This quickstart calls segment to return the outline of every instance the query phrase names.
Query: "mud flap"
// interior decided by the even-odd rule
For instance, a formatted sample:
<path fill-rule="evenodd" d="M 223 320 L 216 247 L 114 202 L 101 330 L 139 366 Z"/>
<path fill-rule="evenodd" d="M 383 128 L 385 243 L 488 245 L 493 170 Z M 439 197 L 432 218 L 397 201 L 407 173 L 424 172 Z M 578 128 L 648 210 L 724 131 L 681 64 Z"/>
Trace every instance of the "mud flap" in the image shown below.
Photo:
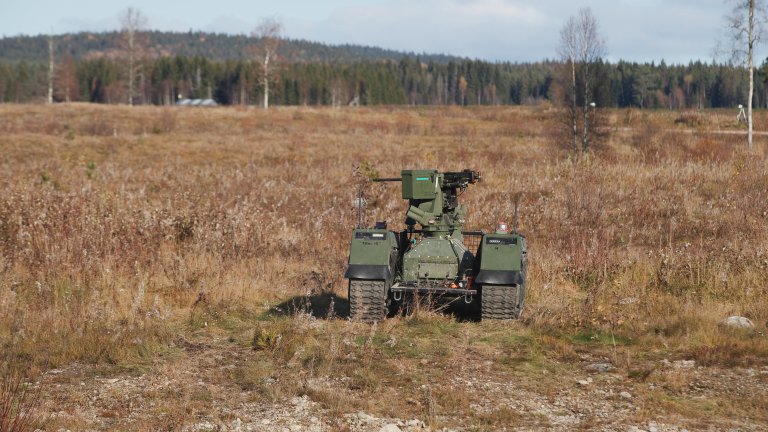
<path fill-rule="evenodd" d="M 497 285 L 525 285 L 525 275 L 521 271 L 515 270 L 485 270 L 481 269 L 475 279 L 475 283 L 482 285 L 488 284 Z"/>

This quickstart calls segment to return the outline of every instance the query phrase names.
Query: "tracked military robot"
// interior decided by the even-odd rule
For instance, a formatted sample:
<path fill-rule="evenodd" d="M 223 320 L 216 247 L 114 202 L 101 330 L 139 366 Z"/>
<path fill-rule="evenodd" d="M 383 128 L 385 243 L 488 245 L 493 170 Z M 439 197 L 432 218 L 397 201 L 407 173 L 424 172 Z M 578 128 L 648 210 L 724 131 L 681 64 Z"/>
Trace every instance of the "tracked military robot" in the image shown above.
<path fill-rule="evenodd" d="M 406 229 L 402 231 L 390 231 L 383 222 L 372 228 L 358 226 L 353 232 L 350 247 L 348 266 L 345 276 L 349 281 L 349 315 L 351 319 L 370 322 L 384 319 L 393 300 L 400 300 L 405 295 L 426 295 L 444 297 L 463 297 L 466 302 L 479 301 L 482 319 L 517 319 L 522 312 L 526 291 L 527 257 L 526 238 L 515 229 L 510 232 L 503 223 L 492 234 L 481 231 L 463 231 L 467 213 L 465 206 L 458 203 L 458 196 L 471 185 L 481 181 L 481 174 L 476 171 L 444 172 L 423 170 L 402 170 L 400 178 L 380 178 L 371 180 L 377 182 L 401 182 L 402 199 L 408 200 L 405 223 Z M 477 250 L 471 250 L 465 243 L 465 238 L 479 239 Z"/>

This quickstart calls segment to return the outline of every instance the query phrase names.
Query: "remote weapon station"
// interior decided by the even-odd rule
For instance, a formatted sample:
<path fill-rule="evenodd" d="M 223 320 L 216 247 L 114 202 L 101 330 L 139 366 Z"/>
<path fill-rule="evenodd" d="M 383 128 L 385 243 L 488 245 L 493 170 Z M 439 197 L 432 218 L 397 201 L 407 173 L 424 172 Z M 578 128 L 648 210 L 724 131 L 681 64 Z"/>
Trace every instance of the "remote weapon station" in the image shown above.
<path fill-rule="evenodd" d="M 461 297 L 468 303 L 479 299 L 482 319 L 516 319 L 522 311 L 526 288 L 527 254 L 525 237 L 517 232 L 517 201 L 515 208 L 515 228 L 510 232 L 505 223 L 500 223 L 494 233 L 462 231 L 467 212 L 465 206 L 458 203 L 458 196 L 470 185 L 482 180 L 478 171 L 440 172 L 433 170 L 403 170 L 400 178 L 383 178 L 371 180 L 377 182 L 401 181 L 403 199 L 409 203 L 405 221 L 406 229 L 400 232 L 387 230 L 386 223 L 378 221 L 375 228 L 364 228 L 361 217 L 351 239 L 349 262 L 345 277 L 349 279 L 350 318 L 354 320 L 377 321 L 386 318 L 391 300 L 400 301 L 404 294 Z M 464 242 L 472 237 L 480 242 L 475 252 Z M 358 200 L 358 212 L 363 201 L 361 196 Z"/>

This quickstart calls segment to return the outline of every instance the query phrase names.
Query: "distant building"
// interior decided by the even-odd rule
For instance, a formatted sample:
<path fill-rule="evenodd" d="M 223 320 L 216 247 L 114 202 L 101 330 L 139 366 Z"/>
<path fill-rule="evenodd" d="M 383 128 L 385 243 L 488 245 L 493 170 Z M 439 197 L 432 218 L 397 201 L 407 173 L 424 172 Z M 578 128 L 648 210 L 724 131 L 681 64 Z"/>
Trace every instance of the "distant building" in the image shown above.
<path fill-rule="evenodd" d="M 218 103 L 212 99 L 179 99 L 176 103 L 177 106 L 194 106 L 209 107 L 213 107 L 218 106 Z"/>

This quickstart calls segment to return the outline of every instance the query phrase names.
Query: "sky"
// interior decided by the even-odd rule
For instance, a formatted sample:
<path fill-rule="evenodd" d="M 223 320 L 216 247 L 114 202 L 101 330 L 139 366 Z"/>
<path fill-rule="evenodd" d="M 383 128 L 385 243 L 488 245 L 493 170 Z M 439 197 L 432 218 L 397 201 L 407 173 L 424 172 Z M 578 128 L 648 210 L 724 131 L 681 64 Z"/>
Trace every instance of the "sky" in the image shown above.
<path fill-rule="evenodd" d="M 492 61 L 525 62 L 556 58 L 560 27 L 582 7 L 590 7 L 600 26 L 600 33 L 606 44 L 608 61 L 622 60 L 645 62 L 687 63 L 694 60 L 712 61 L 718 40 L 725 40 L 725 16 L 731 12 L 731 4 L 724 0 L 587 0 L 581 2 L 568 0 L 246 0 L 186 0 L 182 2 L 155 0 L 133 0 L 129 2 L 94 0 L 7 0 L 0 14 L 0 36 L 55 34 L 82 31 L 108 31 L 119 29 L 119 14 L 129 6 L 138 9 L 147 18 L 149 29 L 183 31 L 195 30 L 237 34 L 249 34 L 263 18 L 273 18 L 282 22 L 285 37 L 335 44 L 358 44 L 419 53 L 449 54 Z"/>

